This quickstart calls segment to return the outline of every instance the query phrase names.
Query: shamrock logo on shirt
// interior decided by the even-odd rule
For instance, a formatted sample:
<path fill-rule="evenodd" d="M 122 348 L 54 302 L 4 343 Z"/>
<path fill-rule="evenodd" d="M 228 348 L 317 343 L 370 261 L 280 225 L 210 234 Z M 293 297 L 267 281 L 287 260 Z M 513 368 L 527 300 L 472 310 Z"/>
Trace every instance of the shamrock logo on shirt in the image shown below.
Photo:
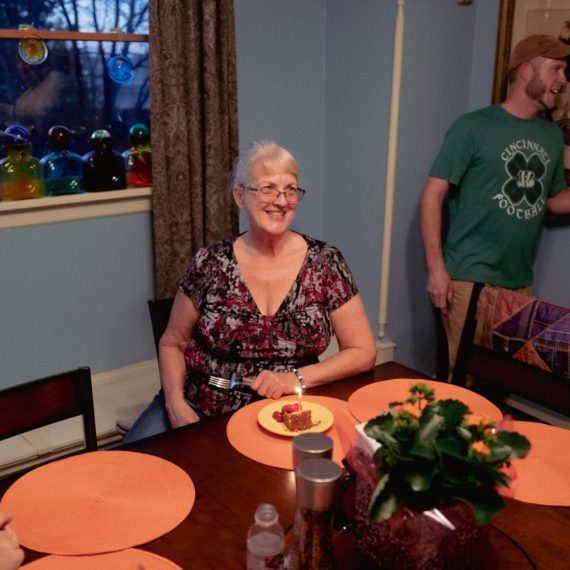
<path fill-rule="evenodd" d="M 529 205 L 534 205 L 543 192 L 543 186 L 541 180 L 546 171 L 546 167 L 538 155 L 534 153 L 527 159 L 522 152 L 516 152 L 507 162 L 505 166 L 510 177 L 508 181 L 504 184 L 502 192 L 507 196 L 513 205 L 518 205 L 525 198 Z"/>

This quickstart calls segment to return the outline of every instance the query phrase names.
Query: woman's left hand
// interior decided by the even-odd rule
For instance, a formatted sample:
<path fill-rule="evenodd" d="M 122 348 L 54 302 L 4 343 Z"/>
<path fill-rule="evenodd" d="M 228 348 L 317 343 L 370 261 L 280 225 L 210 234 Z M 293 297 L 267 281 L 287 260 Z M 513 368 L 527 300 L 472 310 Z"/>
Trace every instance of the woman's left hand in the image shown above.
<path fill-rule="evenodd" d="M 251 388 L 261 396 L 268 398 L 277 399 L 286 394 L 291 394 L 295 393 L 295 389 L 299 387 L 299 383 L 295 375 L 291 372 L 277 372 L 266 370 L 262 370 L 252 383 Z"/>

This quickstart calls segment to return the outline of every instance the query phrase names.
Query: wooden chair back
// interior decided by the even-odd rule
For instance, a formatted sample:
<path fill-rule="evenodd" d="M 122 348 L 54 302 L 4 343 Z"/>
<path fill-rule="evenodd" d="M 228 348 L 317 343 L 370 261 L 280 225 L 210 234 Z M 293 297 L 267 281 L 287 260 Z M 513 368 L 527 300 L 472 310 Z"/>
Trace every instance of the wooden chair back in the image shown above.
<path fill-rule="evenodd" d="M 85 367 L 74 370 L 57 374 L 0 391 L 0 440 L 6 439 L 10 437 L 66 419 L 82 415 L 85 446 L 86 451 L 97 451 L 97 439 L 90 368 Z"/>
<path fill-rule="evenodd" d="M 477 325 L 476 316 L 477 304 L 483 284 L 476 283 L 473 290 L 463 331 L 453 376 L 453 383 L 464 387 L 469 375 L 474 383 L 473 388 L 493 401 L 501 407 L 505 407 L 504 401 L 511 393 L 562 414 L 570 417 L 570 381 L 561 375 L 531 365 L 514 358 L 505 352 L 499 352 L 475 343 L 474 338 Z"/>
<path fill-rule="evenodd" d="M 159 341 L 167 326 L 174 300 L 174 298 L 165 298 L 159 299 L 155 298 L 155 299 L 148 300 L 148 306 L 153 333 L 157 358 L 159 353 Z"/>

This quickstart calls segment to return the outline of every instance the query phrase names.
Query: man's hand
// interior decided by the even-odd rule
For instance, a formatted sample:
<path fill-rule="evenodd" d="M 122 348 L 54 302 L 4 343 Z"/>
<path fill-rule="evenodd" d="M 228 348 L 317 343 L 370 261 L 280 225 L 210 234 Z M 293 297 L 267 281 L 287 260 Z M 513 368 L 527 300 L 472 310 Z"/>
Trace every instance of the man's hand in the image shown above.
<path fill-rule="evenodd" d="M 440 268 L 429 272 L 428 285 L 428 293 L 433 304 L 436 308 L 441 309 L 442 313 L 446 315 L 448 306 L 452 300 L 452 294 L 451 281 L 449 275 L 444 266 Z"/>

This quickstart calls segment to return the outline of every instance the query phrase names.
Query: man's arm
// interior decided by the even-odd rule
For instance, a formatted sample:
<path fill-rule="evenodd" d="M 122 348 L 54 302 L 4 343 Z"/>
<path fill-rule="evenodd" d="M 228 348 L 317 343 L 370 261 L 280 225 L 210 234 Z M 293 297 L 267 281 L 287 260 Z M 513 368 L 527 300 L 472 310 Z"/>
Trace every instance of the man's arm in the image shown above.
<path fill-rule="evenodd" d="M 561 191 L 554 197 L 547 200 L 547 212 L 553 214 L 570 214 L 570 188 L 566 189 Z"/>
<path fill-rule="evenodd" d="M 443 258 L 441 238 L 443 200 L 449 189 L 449 181 L 433 177 L 429 177 L 424 188 L 420 204 L 420 215 L 421 231 L 429 275 L 428 282 L 428 292 L 434 306 L 441 309 L 445 313 L 447 305 L 451 300 L 451 282 Z"/>

